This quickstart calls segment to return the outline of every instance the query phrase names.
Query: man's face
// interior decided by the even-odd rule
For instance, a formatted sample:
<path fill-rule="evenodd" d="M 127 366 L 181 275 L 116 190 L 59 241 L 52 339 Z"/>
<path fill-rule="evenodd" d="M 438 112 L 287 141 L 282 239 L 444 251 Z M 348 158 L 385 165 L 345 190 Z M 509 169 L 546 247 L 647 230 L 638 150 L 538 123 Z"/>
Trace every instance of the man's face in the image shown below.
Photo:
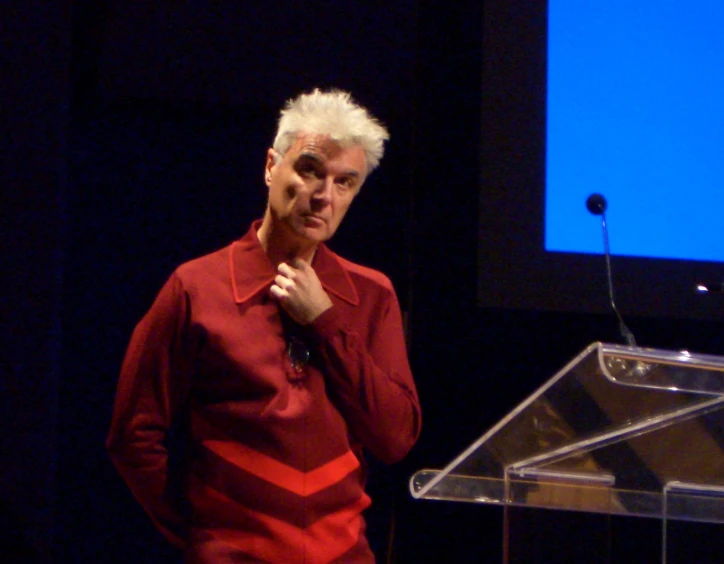
<path fill-rule="evenodd" d="M 276 161 L 277 153 L 272 148 L 268 151 L 265 178 L 269 191 L 269 212 L 275 225 L 282 228 L 289 237 L 305 242 L 319 243 L 327 240 L 333 236 L 365 179 L 367 172 L 364 150 L 359 146 L 343 148 L 328 137 L 321 135 L 300 135 L 280 161 Z"/>

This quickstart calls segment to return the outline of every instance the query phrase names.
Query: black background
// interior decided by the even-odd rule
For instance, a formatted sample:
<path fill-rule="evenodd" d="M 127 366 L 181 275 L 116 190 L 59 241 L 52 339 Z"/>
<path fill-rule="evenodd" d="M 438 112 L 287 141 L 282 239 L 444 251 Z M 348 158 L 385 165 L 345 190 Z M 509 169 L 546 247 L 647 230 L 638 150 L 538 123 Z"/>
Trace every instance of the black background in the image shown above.
<path fill-rule="evenodd" d="M 237 239 L 263 210 L 266 192 L 262 179 L 265 151 L 272 139 L 278 111 L 286 99 L 315 86 L 347 88 L 391 128 L 392 138 L 380 169 L 372 175 L 331 246 L 352 260 L 383 270 L 392 278 L 408 317 L 411 359 L 423 406 L 424 430 L 419 442 L 405 462 L 386 470 L 377 467 L 369 488 L 376 502 L 369 514 L 370 538 L 380 557 L 397 562 L 501 562 L 502 509 L 412 500 L 407 491 L 408 476 L 421 467 L 442 467 L 593 340 L 619 341 L 613 316 L 476 307 L 478 214 L 483 96 L 486 86 L 483 2 L 309 0 L 303 3 L 233 2 L 157 2 L 12 0 L 3 4 L 0 55 L 0 163 L 1 310 L 0 405 L 0 560 L 24 562 L 176 562 L 179 557 L 156 532 L 112 468 L 104 450 L 118 370 L 131 331 L 175 265 Z M 719 322 L 633 317 L 628 322 L 642 344 L 721 355 L 724 343 Z M 636 520 L 620 528 L 642 539 L 657 539 L 658 529 Z"/>

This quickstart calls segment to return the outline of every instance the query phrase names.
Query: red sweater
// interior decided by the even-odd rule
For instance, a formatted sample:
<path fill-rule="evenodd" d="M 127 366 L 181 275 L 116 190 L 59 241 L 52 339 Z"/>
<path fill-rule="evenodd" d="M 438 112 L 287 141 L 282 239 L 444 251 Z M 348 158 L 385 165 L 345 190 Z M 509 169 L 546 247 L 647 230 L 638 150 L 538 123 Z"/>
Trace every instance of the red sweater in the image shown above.
<path fill-rule="evenodd" d="M 161 531 L 174 543 L 187 549 L 187 562 L 265 562 L 280 563 L 373 562 L 364 533 L 363 510 L 371 503 L 363 490 L 365 478 L 363 448 L 385 463 L 397 462 L 409 451 L 419 435 L 421 422 L 419 403 L 408 363 L 398 302 L 389 280 L 380 273 L 344 260 L 320 244 L 312 265 L 334 305 L 306 328 L 281 319 L 280 308 L 267 292 L 277 273 L 257 240 L 256 223 L 243 238 L 224 249 L 182 265 L 166 283 L 151 308 L 134 331 L 121 372 L 107 448 L 121 475 Z M 190 510 L 182 514 L 167 499 L 168 473 L 167 433 L 176 417 L 188 422 L 191 447 L 184 491 Z M 301 373 L 293 369 L 286 350 L 290 332 L 306 344 L 312 355 Z"/>

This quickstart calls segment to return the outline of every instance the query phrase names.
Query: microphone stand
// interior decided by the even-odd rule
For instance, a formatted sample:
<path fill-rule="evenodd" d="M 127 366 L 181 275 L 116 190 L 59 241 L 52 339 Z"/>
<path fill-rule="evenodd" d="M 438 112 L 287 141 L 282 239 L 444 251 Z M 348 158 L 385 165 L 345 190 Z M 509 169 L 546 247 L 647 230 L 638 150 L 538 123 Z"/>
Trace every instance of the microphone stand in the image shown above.
<path fill-rule="evenodd" d="M 607 205 L 606 199 L 601 194 L 593 194 L 587 199 L 586 206 L 590 213 L 601 216 L 601 221 L 603 234 L 608 288 L 610 304 L 619 322 L 619 330 L 627 345 L 634 347 L 638 345 L 632 332 L 625 323 L 615 303 L 614 294 L 614 286 L 612 278 L 612 272 L 608 232 L 605 216 L 605 212 Z"/>

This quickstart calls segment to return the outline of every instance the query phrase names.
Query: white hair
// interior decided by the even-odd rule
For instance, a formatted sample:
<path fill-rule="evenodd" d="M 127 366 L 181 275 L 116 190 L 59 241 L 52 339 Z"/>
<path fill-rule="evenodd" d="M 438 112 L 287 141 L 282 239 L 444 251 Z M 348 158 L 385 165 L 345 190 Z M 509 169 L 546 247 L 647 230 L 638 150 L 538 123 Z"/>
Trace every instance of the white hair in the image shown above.
<path fill-rule="evenodd" d="M 318 134 L 328 136 L 343 147 L 358 145 L 363 147 L 369 173 L 378 166 L 384 152 L 384 142 L 390 138 L 386 128 L 364 108 L 355 103 L 348 92 L 339 90 L 321 91 L 317 88 L 310 93 L 300 95 L 296 98 L 288 101 L 282 111 L 273 145 L 274 150 L 281 155 L 285 154 L 300 134 Z"/>

